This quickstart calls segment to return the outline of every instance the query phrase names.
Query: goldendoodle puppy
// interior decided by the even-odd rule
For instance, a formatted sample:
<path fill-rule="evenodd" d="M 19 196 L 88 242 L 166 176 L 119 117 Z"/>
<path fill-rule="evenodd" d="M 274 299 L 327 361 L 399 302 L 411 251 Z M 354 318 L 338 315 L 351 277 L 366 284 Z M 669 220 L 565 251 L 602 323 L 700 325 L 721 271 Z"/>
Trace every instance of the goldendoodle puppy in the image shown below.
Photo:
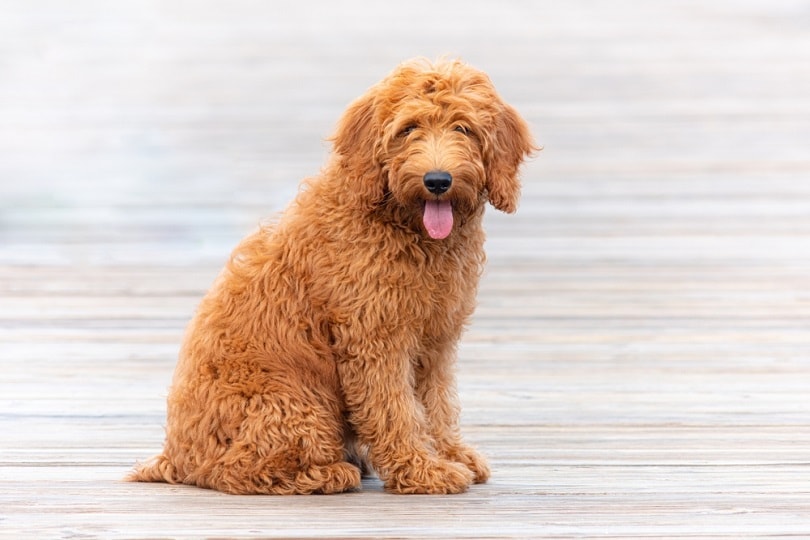
<path fill-rule="evenodd" d="M 333 493 L 360 488 L 361 471 L 375 470 L 389 491 L 397 493 L 457 493 L 489 478 L 486 459 L 462 442 L 454 375 L 455 347 L 474 308 L 477 285 L 484 261 L 482 219 L 486 200 L 504 212 L 515 212 L 519 196 L 518 167 L 535 148 L 526 125 L 513 108 L 502 101 L 485 74 L 457 61 L 433 64 L 419 59 L 403 64 L 348 107 L 333 138 L 334 154 L 320 175 L 305 182 L 300 194 L 274 225 L 262 228 L 239 244 L 189 325 L 169 394 L 165 445 L 161 454 L 136 467 L 129 480 L 191 484 L 237 494 Z"/>

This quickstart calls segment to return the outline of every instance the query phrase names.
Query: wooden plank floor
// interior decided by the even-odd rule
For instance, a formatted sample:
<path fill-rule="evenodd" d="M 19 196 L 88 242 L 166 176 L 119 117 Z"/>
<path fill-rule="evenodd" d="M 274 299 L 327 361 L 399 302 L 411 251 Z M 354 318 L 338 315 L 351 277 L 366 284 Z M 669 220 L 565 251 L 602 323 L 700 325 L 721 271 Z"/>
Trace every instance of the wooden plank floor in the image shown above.
<path fill-rule="evenodd" d="M 269 2 L 3 1 L 0 16 L 0 538 L 396 537 L 713 538 L 810 537 L 810 14 L 806 2 L 785 0 L 500 2 L 471 1 L 386 3 L 305 1 L 280 7 Z M 235 497 L 194 488 L 122 483 L 129 466 L 160 448 L 166 393 L 184 324 L 237 240 L 293 197 L 300 179 L 317 171 L 329 149 L 324 141 L 345 105 L 405 57 L 459 55 L 489 72 L 504 96 L 526 115 L 545 151 L 524 169 L 525 195 L 518 215 L 487 214 L 489 263 L 475 319 L 460 349 L 460 385 L 465 433 L 492 459 L 492 482 L 454 497 L 400 497 L 383 493 L 379 481 L 367 480 L 361 493 L 324 497 Z"/>

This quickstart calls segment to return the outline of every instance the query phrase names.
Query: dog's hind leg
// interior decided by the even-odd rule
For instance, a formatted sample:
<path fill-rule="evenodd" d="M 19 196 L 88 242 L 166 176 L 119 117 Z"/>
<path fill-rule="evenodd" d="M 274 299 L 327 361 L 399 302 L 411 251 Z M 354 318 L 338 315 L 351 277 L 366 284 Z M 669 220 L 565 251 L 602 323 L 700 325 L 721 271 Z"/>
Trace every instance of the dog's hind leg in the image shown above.
<path fill-rule="evenodd" d="M 331 494 L 354 490 L 360 487 L 360 470 L 355 466 L 347 462 L 337 462 L 325 465 L 299 465 L 300 471 L 294 467 L 279 463 L 279 456 L 273 456 L 268 459 L 261 459 L 252 463 L 244 463 L 237 466 L 230 464 L 218 473 L 207 486 L 230 494 L 266 494 L 281 495 L 304 494 Z"/>
<path fill-rule="evenodd" d="M 283 494 L 338 493 L 359 488 L 361 480 L 359 468 L 345 461 L 343 419 L 336 404 L 325 402 L 323 397 L 292 395 L 288 388 L 288 393 L 259 394 L 246 398 L 234 395 L 230 401 L 241 401 L 239 408 L 244 417 L 232 440 L 226 440 L 227 448 L 219 459 L 193 483 L 235 494 Z"/>

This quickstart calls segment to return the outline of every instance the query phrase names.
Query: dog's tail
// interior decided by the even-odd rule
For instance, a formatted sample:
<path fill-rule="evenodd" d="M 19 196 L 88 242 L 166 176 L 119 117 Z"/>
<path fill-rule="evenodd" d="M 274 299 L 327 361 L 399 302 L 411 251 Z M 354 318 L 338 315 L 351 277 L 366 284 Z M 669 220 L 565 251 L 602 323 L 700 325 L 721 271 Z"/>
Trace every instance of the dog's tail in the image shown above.
<path fill-rule="evenodd" d="M 125 477 L 124 481 L 135 482 L 163 482 L 175 484 L 179 482 L 174 465 L 161 453 L 142 463 L 137 463 L 132 471 Z"/>

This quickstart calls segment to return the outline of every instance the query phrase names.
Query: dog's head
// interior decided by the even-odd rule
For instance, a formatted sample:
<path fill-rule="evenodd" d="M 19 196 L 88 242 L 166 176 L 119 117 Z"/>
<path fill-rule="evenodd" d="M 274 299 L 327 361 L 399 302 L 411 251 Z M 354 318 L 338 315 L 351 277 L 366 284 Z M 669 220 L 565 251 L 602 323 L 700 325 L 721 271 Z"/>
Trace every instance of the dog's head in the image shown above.
<path fill-rule="evenodd" d="M 526 124 L 513 108 L 501 100 L 488 77 L 483 73 L 457 61 L 433 64 L 419 60 L 403 64 L 352 104 L 344 115 L 333 138 L 335 150 L 344 168 L 356 174 L 351 180 L 357 184 L 349 187 L 365 205 L 396 205 L 399 214 L 420 223 L 432 238 L 445 238 L 452 232 L 453 224 L 480 210 L 486 199 L 498 209 L 510 213 L 516 210 L 520 193 L 518 169 L 523 160 L 536 149 Z"/>

